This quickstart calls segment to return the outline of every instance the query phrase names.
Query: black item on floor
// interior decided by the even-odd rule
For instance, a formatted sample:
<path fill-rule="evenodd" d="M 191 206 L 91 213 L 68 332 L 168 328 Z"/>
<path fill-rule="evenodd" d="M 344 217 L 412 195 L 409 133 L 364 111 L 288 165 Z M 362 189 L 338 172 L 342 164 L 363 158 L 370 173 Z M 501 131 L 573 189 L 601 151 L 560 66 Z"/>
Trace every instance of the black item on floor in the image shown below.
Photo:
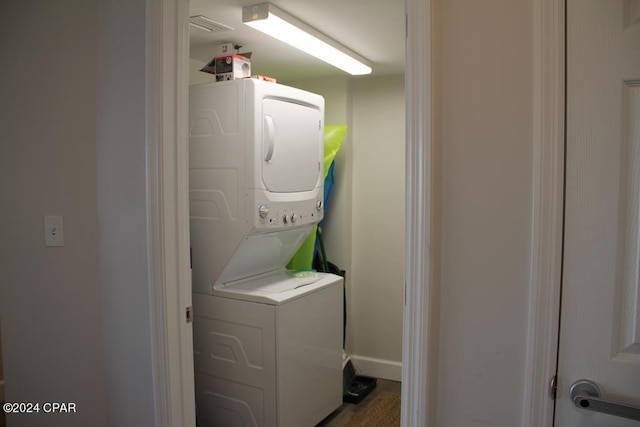
<path fill-rule="evenodd" d="M 376 378 L 361 376 L 357 375 L 351 361 L 349 360 L 343 370 L 343 402 L 358 404 L 373 390 L 375 389 L 377 382 Z"/>

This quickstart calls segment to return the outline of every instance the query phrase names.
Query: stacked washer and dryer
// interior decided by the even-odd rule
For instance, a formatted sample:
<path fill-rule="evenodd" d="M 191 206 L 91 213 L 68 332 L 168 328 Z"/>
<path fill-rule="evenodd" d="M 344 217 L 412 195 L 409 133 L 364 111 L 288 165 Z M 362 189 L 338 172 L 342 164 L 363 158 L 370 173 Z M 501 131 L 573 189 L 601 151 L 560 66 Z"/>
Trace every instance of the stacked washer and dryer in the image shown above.
<path fill-rule="evenodd" d="M 193 285 L 195 387 L 198 426 L 232 426 L 296 427 L 313 426 L 342 404 L 342 371 L 343 279 L 336 275 L 312 272 L 288 272 L 285 266 L 309 234 L 313 226 L 323 218 L 323 194 L 324 100 L 321 96 L 275 83 L 251 79 L 245 79 L 191 86 L 189 126 L 190 214 Z"/>

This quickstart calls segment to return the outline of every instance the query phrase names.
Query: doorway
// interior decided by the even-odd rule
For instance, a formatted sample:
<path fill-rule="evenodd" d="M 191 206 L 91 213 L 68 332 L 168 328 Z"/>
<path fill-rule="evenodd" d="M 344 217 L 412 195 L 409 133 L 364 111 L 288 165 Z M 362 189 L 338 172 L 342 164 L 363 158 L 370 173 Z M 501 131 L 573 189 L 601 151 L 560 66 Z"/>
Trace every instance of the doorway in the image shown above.
<path fill-rule="evenodd" d="M 240 52 L 252 52 L 252 74 L 279 73 L 271 76 L 281 83 L 320 94 L 325 98 L 325 125 L 348 125 L 348 135 L 337 155 L 335 167 L 335 185 L 331 197 L 323 231 L 329 260 L 347 272 L 347 352 L 363 374 L 397 380 L 401 379 L 404 271 L 404 256 L 405 121 L 404 76 L 391 69 L 395 74 L 380 74 L 379 68 L 390 68 L 384 64 L 374 66 L 374 76 L 352 78 L 321 63 L 302 66 L 297 73 L 282 69 L 274 71 L 265 64 L 265 51 L 270 55 L 284 55 L 281 43 L 265 36 L 253 41 L 255 31 L 247 35 L 237 31 L 245 27 L 239 20 L 243 2 L 229 1 L 212 3 L 192 0 L 189 15 L 202 15 L 236 29 L 214 37 L 195 27 L 191 27 L 190 82 L 195 83 L 212 81 L 212 76 L 198 70 L 214 56 L 216 43 L 210 40 L 226 40 L 242 46 Z M 350 22 L 353 27 L 363 27 L 354 11 L 364 7 L 355 2 L 344 9 L 325 2 L 308 2 L 302 5 L 298 2 L 290 5 L 288 12 L 313 25 L 314 21 L 308 17 L 320 14 L 332 16 L 327 11 L 335 11 L 332 18 L 338 28 L 341 21 Z M 404 13 L 386 2 L 366 9 L 384 8 L 375 18 L 385 20 L 389 29 L 397 29 L 399 34 L 379 34 L 384 38 L 403 40 Z M 300 54 L 291 48 L 292 61 L 297 61 Z M 277 4 L 283 9 L 285 2 Z M 355 36 L 351 43 L 358 43 Z"/>
<path fill-rule="evenodd" d="M 435 364 L 426 354 L 429 349 L 434 350 L 427 345 L 433 342 L 434 319 L 429 317 L 428 305 L 436 303 L 437 296 L 432 292 L 438 289 L 430 281 L 431 243 L 431 140 L 431 79 L 431 2 L 423 1 L 408 1 L 407 6 L 407 17 L 409 21 L 409 51 L 417 55 L 410 58 L 412 65 L 407 67 L 407 86 L 412 89 L 407 95 L 407 104 L 412 106 L 407 111 L 408 121 L 407 142 L 412 151 L 406 155 L 412 160 L 406 174 L 411 177 L 407 182 L 412 204 L 408 210 L 408 227 L 411 231 L 407 237 L 412 240 L 407 242 L 411 259 L 407 259 L 407 304 L 405 312 L 405 330 L 404 372 L 411 374 L 406 384 L 413 383 L 405 395 L 416 404 L 405 406 L 405 415 L 410 407 L 415 408 L 404 421 L 409 425 L 426 425 L 426 414 L 434 413 L 428 408 L 435 393 L 427 393 L 428 386 L 434 384 L 433 376 Z M 548 330 L 534 329 L 532 336 L 536 335 L 544 340 L 548 338 Z M 535 395 L 548 400 L 546 377 L 543 392 Z M 533 378 L 534 370 L 527 366 L 527 378 Z M 520 17 L 525 22 L 530 16 L 523 13 Z M 532 313 L 538 313 L 534 303 Z M 528 380 L 526 390 L 532 381 Z M 519 337 L 523 342 L 528 339 Z"/>

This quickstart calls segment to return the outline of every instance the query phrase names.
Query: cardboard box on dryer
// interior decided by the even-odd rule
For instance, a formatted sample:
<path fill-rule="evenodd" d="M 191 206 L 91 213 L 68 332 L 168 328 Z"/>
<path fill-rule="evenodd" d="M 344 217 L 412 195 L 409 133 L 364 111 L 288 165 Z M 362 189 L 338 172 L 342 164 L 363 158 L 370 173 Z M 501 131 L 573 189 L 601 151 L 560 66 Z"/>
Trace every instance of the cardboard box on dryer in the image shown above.
<path fill-rule="evenodd" d="M 237 54 L 228 56 L 215 58 L 215 69 L 216 81 L 224 81 L 250 77 L 251 73 L 251 64 L 249 59 L 244 56 Z"/>

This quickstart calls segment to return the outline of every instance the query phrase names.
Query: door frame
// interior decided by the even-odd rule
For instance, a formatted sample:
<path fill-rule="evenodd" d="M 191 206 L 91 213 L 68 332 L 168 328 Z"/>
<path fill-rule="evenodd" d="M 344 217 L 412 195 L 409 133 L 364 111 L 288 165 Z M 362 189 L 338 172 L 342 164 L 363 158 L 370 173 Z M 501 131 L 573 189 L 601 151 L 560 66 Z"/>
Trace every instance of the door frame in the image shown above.
<path fill-rule="evenodd" d="M 533 176 L 529 311 L 527 338 L 527 357 L 524 374 L 522 427 L 553 426 L 554 404 L 550 396 L 550 380 L 556 374 L 561 290 L 564 195 L 565 69 L 565 0 L 533 0 L 533 63 L 532 170 Z M 433 0 L 406 0 L 407 24 L 406 69 L 406 141 L 407 163 L 405 299 L 403 353 L 403 377 L 402 426 L 435 426 L 437 390 L 436 380 L 437 364 L 437 303 L 441 283 L 433 272 L 432 263 L 437 262 L 437 218 L 431 197 L 439 184 L 436 175 L 432 175 L 438 150 L 432 131 L 434 108 L 432 94 L 432 18 Z"/>
<path fill-rule="evenodd" d="M 431 276 L 433 259 L 432 244 L 432 151 L 433 147 L 432 118 L 432 0 L 406 0 L 405 7 L 407 32 L 405 59 L 406 163 L 405 242 L 405 300 L 403 317 L 402 386 L 401 414 L 402 426 L 418 427 L 432 425 L 434 418 L 429 416 L 435 403 L 435 355 L 435 320 L 429 307 L 435 301 L 436 283 Z"/>
<path fill-rule="evenodd" d="M 188 259 L 188 156 L 186 136 L 188 43 L 188 0 L 147 0 L 148 34 L 146 53 L 148 68 L 147 89 L 148 179 L 151 261 L 151 303 L 154 329 L 153 334 L 157 426 L 194 425 L 193 374 L 191 354 L 184 346 L 192 342 L 192 331 L 185 319 L 185 310 L 190 304 L 190 269 Z M 524 385 L 522 426 L 553 425 L 553 402 L 548 396 L 549 381 L 556 371 L 562 249 L 564 166 L 564 0 L 533 0 L 533 180 L 529 324 Z M 432 264 L 437 261 L 437 243 L 432 245 L 436 227 L 432 195 L 439 184 L 432 175 L 435 154 L 432 128 L 434 107 L 432 99 L 432 0 L 405 0 L 407 26 L 405 87 L 406 97 L 406 151 L 407 155 L 405 296 L 403 344 L 402 403 L 402 425 L 406 427 L 435 426 L 437 331 L 436 307 L 440 283 L 433 273 Z"/>
<path fill-rule="evenodd" d="M 193 336 L 192 325 L 188 320 L 187 307 L 191 307 L 191 282 L 188 201 L 188 143 L 187 138 L 188 108 L 189 0 L 146 0 L 146 44 L 145 48 L 146 70 L 146 161 L 148 230 L 149 242 L 149 288 L 152 331 L 151 340 L 154 355 L 151 364 L 154 387 L 156 427 L 195 426 L 195 406 L 193 360 Z"/>
<path fill-rule="evenodd" d="M 531 268 L 527 349 L 528 358 L 525 367 L 523 426 L 552 426 L 555 405 L 551 395 L 551 380 L 557 372 L 557 353 L 558 345 L 563 249 L 564 205 L 565 129 L 565 0 L 534 0 L 533 45 L 533 180 L 531 252 Z"/>

